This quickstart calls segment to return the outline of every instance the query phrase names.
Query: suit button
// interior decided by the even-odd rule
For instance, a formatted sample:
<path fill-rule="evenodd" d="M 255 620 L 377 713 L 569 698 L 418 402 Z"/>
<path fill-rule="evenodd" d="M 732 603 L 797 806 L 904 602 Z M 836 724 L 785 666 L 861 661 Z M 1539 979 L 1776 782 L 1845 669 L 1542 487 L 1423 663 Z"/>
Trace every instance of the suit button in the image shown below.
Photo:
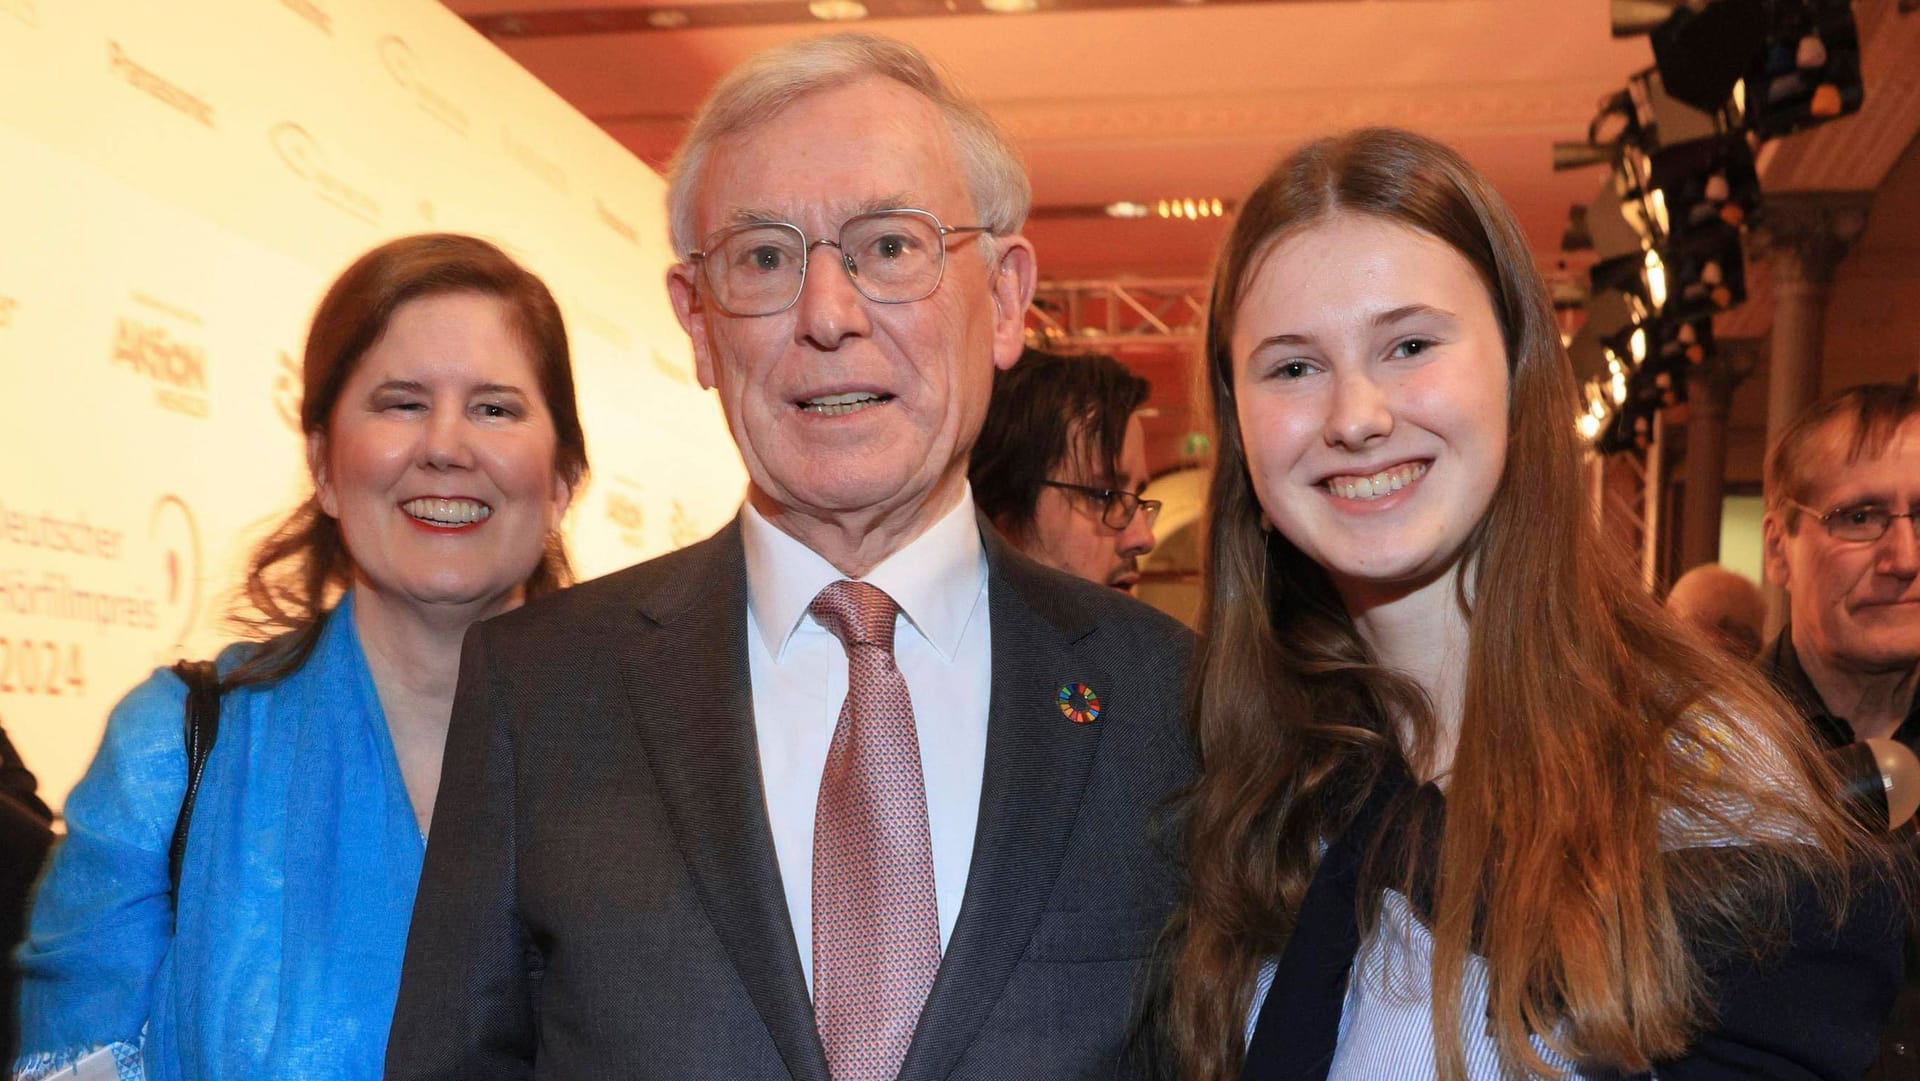
<path fill-rule="evenodd" d="M 1889 1044 L 1889 1050 L 1896 1056 L 1905 1057 L 1911 1053 L 1911 1048 L 1906 1042 L 1900 1041 L 1894 1041 Z"/>

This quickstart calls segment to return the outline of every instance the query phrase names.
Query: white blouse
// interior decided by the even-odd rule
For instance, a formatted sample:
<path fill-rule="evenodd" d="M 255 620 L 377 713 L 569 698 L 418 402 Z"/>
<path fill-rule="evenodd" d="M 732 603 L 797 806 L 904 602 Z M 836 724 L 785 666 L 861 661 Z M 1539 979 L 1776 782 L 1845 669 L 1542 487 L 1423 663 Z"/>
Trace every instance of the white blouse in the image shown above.
<path fill-rule="evenodd" d="M 1437 1063 L 1431 1013 L 1432 936 L 1400 891 L 1388 890 L 1384 892 L 1377 928 L 1361 944 L 1348 980 L 1338 1032 L 1338 1045 L 1329 1073 L 1329 1081 L 1432 1081 Z M 1487 1026 L 1489 978 L 1485 959 L 1469 953 L 1463 977 L 1458 1038 L 1470 1081 L 1506 1081 L 1511 1075 L 1502 1069 L 1497 1045 Z M 1534 1046 L 1562 1081 L 1607 1081 L 1624 1076 L 1614 1071 L 1583 1072 L 1534 1037 Z M 1251 1045 L 1259 1014 L 1276 976 L 1277 962 L 1269 958 L 1259 972 L 1245 1028 L 1246 1044 Z"/>

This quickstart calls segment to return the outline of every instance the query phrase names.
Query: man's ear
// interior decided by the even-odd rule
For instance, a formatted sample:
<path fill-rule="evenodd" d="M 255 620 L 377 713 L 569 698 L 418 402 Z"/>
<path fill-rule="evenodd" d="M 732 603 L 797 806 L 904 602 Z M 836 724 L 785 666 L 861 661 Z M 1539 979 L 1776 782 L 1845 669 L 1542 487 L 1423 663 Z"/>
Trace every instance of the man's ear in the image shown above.
<path fill-rule="evenodd" d="M 690 340 L 694 356 L 695 374 L 702 388 L 712 390 L 716 384 L 706 330 L 707 309 L 698 289 L 695 268 L 685 263 L 678 263 L 669 269 L 667 276 L 668 291 L 677 319 Z"/>
<path fill-rule="evenodd" d="M 306 460 L 314 486 L 316 500 L 324 513 L 331 517 L 338 518 L 338 499 L 331 483 L 330 471 L 328 467 L 326 435 L 324 431 L 315 431 L 308 434 L 306 442 Z"/>
<path fill-rule="evenodd" d="M 1763 538 L 1763 571 L 1767 582 L 1784 590 L 1790 590 L 1789 566 L 1785 550 L 1787 536 L 1779 513 L 1770 511 L 1763 516 L 1762 524 Z"/>
<path fill-rule="evenodd" d="M 1037 272 L 1033 246 L 1024 236 L 1016 235 L 999 240 L 1001 251 L 990 282 L 996 313 L 994 340 L 994 361 L 996 368 L 1004 370 L 1012 367 L 1021 355 L 1025 344 L 1025 318 L 1037 284 Z"/>

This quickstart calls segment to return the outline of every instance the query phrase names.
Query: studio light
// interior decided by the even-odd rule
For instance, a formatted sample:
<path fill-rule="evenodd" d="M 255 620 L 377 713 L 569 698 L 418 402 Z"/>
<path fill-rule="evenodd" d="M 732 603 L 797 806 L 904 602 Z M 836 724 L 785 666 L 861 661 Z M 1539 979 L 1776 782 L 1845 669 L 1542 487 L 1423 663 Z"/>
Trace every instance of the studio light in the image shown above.
<path fill-rule="evenodd" d="M 1754 155 L 1764 141 L 1858 110 L 1863 98 L 1859 38 L 1850 0 L 1611 0 L 1614 35 L 1649 34 L 1656 64 L 1601 99 L 1584 141 L 1553 144 L 1555 170 L 1611 164 L 1593 203 L 1570 210 L 1562 250 L 1593 249 L 1587 319 L 1566 345 L 1586 398 L 1576 429 L 1602 453 L 1646 448 L 1659 411 L 1685 401 L 1690 371 L 1713 354 L 1713 318 L 1746 300 L 1744 234 L 1763 202 Z"/>
<path fill-rule="evenodd" d="M 1589 207 L 1576 204 L 1569 207 L 1567 223 L 1563 230 L 1560 246 L 1562 252 L 1573 252 L 1593 249 L 1594 245 L 1588 224 Z"/>
<path fill-rule="evenodd" d="M 1588 304 L 1587 316 L 1567 348 L 1576 379 L 1583 383 L 1604 382 L 1613 375 L 1610 360 L 1617 359 L 1625 348 L 1620 337 L 1623 330 L 1630 331 L 1639 315 L 1627 297 L 1617 290 L 1594 291 Z"/>
<path fill-rule="evenodd" d="M 1709 115 L 1731 110 L 1738 125 L 1767 139 L 1857 111 L 1863 98 L 1859 38 L 1850 0 L 1613 0 L 1612 13 L 1615 37 L 1649 33 L 1658 71 L 1668 94 Z"/>
<path fill-rule="evenodd" d="M 1668 222 L 1663 231 L 1665 236 L 1682 236 L 1694 230 L 1720 224 L 1737 228 L 1747 221 L 1760 204 L 1761 192 L 1752 151 L 1745 137 L 1731 132 L 1662 147 L 1650 155 L 1647 188 L 1662 195 Z"/>
<path fill-rule="evenodd" d="M 1612 146 L 1583 142 L 1557 141 L 1552 144 L 1552 167 L 1554 171 L 1565 171 L 1609 163 L 1616 152 Z"/>
<path fill-rule="evenodd" d="M 1610 13 L 1612 35 L 1617 38 L 1637 36 L 1649 33 L 1663 23 L 1674 13 L 1675 9 L 1684 5 L 1685 0 L 1613 0 Z"/>
<path fill-rule="evenodd" d="M 1744 302 L 1746 296 L 1742 239 L 1739 229 L 1717 221 L 1675 238 L 1667 247 L 1665 257 L 1670 299 L 1660 312 L 1669 318 L 1689 319 L 1726 311 Z"/>
<path fill-rule="evenodd" d="M 1705 4 L 1678 4 L 1666 20 L 1651 30 L 1651 42 L 1658 69 L 1669 92 L 1678 99 L 1708 114 L 1719 110 L 1730 99 L 1734 84 L 1747 75 L 1768 44 L 1770 0 L 1714 0 Z M 1801 0 L 1786 0 L 1797 5 Z"/>
<path fill-rule="evenodd" d="M 1776 137 L 1858 111 L 1864 98 L 1859 38 L 1850 0 L 1774 0 L 1767 44 L 1749 68 L 1743 83 L 1743 125 L 1763 138 Z"/>

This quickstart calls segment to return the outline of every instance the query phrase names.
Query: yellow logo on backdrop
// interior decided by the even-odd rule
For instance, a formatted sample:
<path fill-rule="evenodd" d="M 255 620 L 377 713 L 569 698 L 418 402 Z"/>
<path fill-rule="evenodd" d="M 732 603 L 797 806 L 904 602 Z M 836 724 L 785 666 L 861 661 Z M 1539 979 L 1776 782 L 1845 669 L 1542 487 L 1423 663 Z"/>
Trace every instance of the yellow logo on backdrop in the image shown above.
<path fill-rule="evenodd" d="M 396 83 L 413 97 L 420 108 L 463 137 L 470 136 L 471 122 L 466 112 L 419 74 L 419 65 L 411 46 L 403 39 L 395 35 L 388 35 L 380 40 L 379 51 L 383 64 Z"/>
<path fill-rule="evenodd" d="M 501 130 L 503 144 L 508 156 L 556 191 L 566 195 L 569 190 L 567 175 L 558 165 L 548 160 L 528 145 L 517 140 L 510 129 L 503 126 Z"/>
<path fill-rule="evenodd" d="M 149 513 L 148 536 L 157 550 L 164 587 L 159 605 L 162 614 L 171 614 L 167 622 L 174 626 L 173 640 L 161 651 L 165 655 L 177 655 L 198 618 L 204 574 L 199 533 L 193 513 L 184 498 L 167 492 L 158 498 Z"/>
<path fill-rule="evenodd" d="M 639 498 L 619 491 L 609 491 L 606 502 L 606 517 L 618 532 L 622 543 L 631 548 L 638 549 L 645 547 L 643 528 L 645 514 Z M 626 478 L 616 476 L 616 480 L 631 484 Z"/>
<path fill-rule="evenodd" d="M 671 501 L 671 511 L 669 531 L 670 539 L 675 547 L 684 547 L 702 539 L 702 532 L 678 498 Z"/>
<path fill-rule="evenodd" d="M 635 226 L 614 214 L 597 196 L 594 201 L 597 217 L 606 227 L 631 244 L 638 245 L 640 240 Z"/>
<path fill-rule="evenodd" d="M 686 367 L 669 361 L 662 353 L 656 349 L 649 351 L 650 360 L 657 371 L 673 381 L 691 384 L 693 380 L 689 371 Z"/>
<path fill-rule="evenodd" d="M 18 307 L 18 299 L 0 294 L 0 329 L 5 329 L 12 326 L 14 317 Z"/>
<path fill-rule="evenodd" d="M 379 202 L 368 192 L 344 179 L 328 165 L 325 151 L 309 132 L 297 123 L 285 120 L 269 129 L 269 140 L 276 153 L 293 174 L 307 183 L 317 196 L 339 209 L 371 225 L 380 225 L 381 209 Z"/>
<path fill-rule="evenodd" d="M 624 350 L 631 346 L 632 338 L 631 332 L 621 325 L 592 309 L 581 307 L 576 312 L 580 325 L 617 348 Z"/>
<path fill-rule="evenodd" d="M 281 0 L 281 5 L 328 35 L 332 34 L 332 16 L 312 0 Z"/>
<path fill-rule="evenodd" d="M 145 310 L 120 315 L 116 321 L 109 356 L 109 364 L 136 373 L 153 384 L 156 404 L 167 410 L 189 416 L 205 418 L 209 413 L 207 359 L 205 348 L 186 339 L 184 334 L 157 320 L 159 315 L 197 328 L 201 323 L 197 316 L 136 292 L 132 299 Z"/>
<path fill-rule="evenodd" d="M 140 90 L 164 104 L 210 128 L 215 128 L 214 111 L 208 103 L 131 59 L 117 42 L 108 41 L 109 70 L 123 78 L 133 87 Z"/>
<path fill-rule="evenodd" d="M 304 391 L 302 364 L 287 352 L 283 350 L 277 352 L 277 366 L 274 382 L 273 395 L 276 412 L 285 424 L 296 434 L 301 434 L 301 408 Z"/>
<path fill-rule="evenodd" d="M 11 16 L 31 28 L 38 29 L 40 25 L 38 12 L 34 0 L 0 0 L 0 14 Z"/>

